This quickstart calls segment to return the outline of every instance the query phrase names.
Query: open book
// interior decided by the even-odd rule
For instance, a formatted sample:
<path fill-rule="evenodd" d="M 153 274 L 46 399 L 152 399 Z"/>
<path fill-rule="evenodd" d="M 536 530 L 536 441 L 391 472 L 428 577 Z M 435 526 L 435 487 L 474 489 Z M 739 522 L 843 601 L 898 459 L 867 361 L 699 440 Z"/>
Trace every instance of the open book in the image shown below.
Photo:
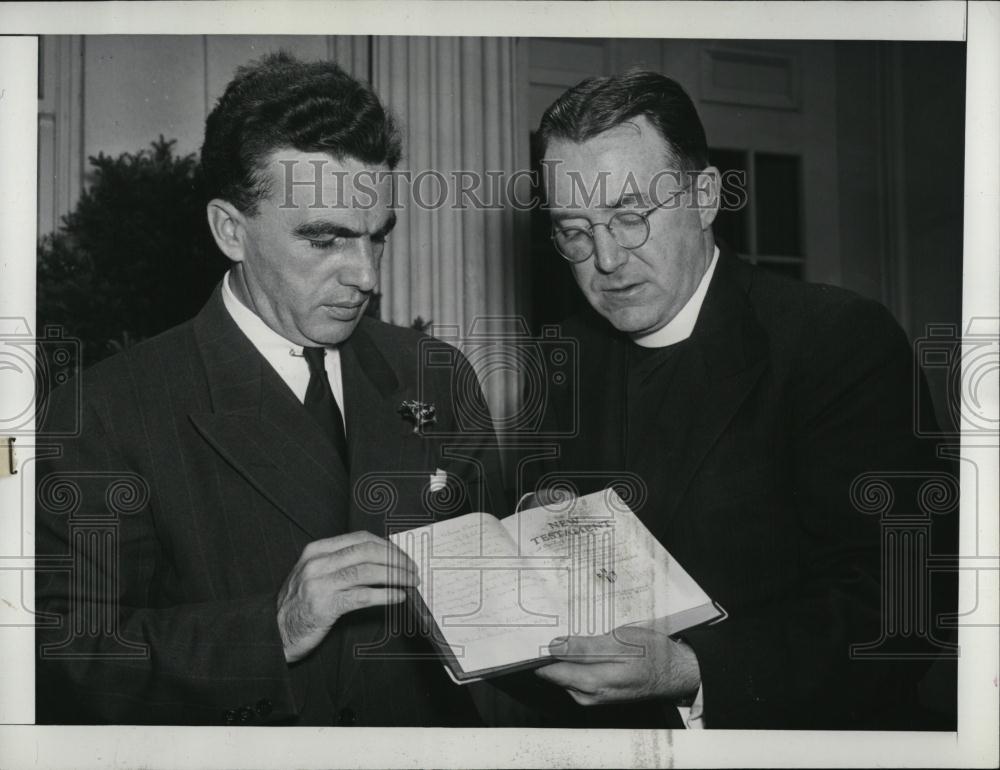
<path fill-rule="evenodd" d="M 413 597 L 425 632 L 441 652 L 448 672 L 458 684 L 546 663 L 549 643 L 556 636 L 607 634 L 619 626 L 662 618 L 657 625 L 669 634 L 726 616 L 646 528 L 612 488 L 604 491 L 527 509 L 501 520 L 487 513 L 473 513 L 392 535 L 390 539 L 418 564 L 421 582 Z"/>

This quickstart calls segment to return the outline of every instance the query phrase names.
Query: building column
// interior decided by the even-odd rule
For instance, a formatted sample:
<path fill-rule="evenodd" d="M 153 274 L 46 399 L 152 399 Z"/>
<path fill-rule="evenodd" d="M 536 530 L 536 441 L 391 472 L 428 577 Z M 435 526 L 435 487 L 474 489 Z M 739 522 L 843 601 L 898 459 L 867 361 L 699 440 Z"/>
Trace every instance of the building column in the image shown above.
<path fill-rule="evenodd" d="M 519 212 L 505 200 L 503 190 L 518 170 L 528 168 L 528 136 L 522 114 L 517 45 L 515 39 L 371 37 L 372 86 L 401 122 L 405 150 L 400 168 L 409 172 L 411 183 L 397 185 L 398 224 L 383 258 L 381 314 L 384 321 L 406 326 L 416 318 L 433 321 L 432 333 L 445 339 L 466 338 L 473 329 L 492 332 L 507 326 L 496 317 L 514 315 L 521 289 L 518 279 L 529 212 Z M 471 354 L 494 414 L 507 414 L 516 402 L 517 372 L 492 366 L 488 374 Z M 491 179 L 497 181 L 477 183 L 474 196 L 487 205 L 479 206 L 473 196 L 458 194 L 459 179 Z M 523 177 L 517 188 L 524 200 L 529 187 Z"/>
<path fill-rule="evenodd" d="M 82 147 L 83 131 L 83 113 L 84 37 L 77 35 L 39 36 L 38 135 L 38 213 L 37 232 L 40 237 L 58 229 L 62 218 L 73 210 L 83 189 L 85 159 Z"/>

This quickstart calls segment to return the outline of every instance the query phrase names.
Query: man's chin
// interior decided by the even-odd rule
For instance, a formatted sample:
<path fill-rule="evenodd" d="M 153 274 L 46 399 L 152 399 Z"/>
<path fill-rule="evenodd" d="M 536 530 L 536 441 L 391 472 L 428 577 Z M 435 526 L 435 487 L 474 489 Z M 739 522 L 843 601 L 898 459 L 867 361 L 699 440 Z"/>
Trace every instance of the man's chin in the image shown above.
<path fill-rule="evenodd" d="M 363 317 L 363 313 L 359 313 L 355 318 L 345 321 L 327 319 L 316 327 L 310 334 L 310 338 L 315 344 L 329 346 L 336 346 L 346 341 L 353 333 Z"/>
<path fill-rule="evenodd" d="M 641 336 L 650 332 L 657 326 L 657 320 L 651 312 L 642 308 L 619 308 L 611 310 L 604 308 L 597 308 L 601 315 L 618 331 L 634 336 Z"/>

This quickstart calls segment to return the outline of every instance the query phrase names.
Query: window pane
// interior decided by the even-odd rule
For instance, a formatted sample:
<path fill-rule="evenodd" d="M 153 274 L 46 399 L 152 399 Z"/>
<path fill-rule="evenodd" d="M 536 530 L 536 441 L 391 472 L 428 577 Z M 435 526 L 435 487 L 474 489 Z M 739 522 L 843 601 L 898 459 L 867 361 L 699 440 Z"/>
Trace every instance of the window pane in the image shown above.
<path fill-rule="evenodd" d="M 764 256 L 803 256 L 801 225 L 801 186 L 800 157 L 793 155 L 757 153 L 755 159 L 754 199 L 757 231 L 757 254 Z"/>

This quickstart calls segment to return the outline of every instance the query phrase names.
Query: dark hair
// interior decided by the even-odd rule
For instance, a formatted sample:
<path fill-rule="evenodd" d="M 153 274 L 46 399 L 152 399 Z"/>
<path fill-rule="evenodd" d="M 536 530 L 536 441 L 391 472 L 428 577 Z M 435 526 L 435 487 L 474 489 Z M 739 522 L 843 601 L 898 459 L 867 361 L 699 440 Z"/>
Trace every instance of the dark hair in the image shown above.
<path fill-rule="evenodd" d="M 367 163 L 396 167 L 401 155 L 401 141 L 393 119 L 370 88 L 347 74 L 332 61 L 302 62 L 281 51 L 239 68 L 206 120 L 205 140 L 201 150 L 201 158 L 208 197 L 226 199 L 242 211 L 253 214 L 259 201 L 269 194 L 267 179 L 261 172 L 266 157 L 278 147 L 290 147 L 303 152 L 326 152 L 338 159 L 351 158 Z"/>
<path fill-rule="evenodd" d="M 562 94 L 543 114 L 538 132 L 539 156 L 543 155 L 551 139 L 562 139 L 580 143 L 638 116 L 645 116 L 663 137 L 681 170 L 700 170 L 708 165 L 707 145 L 703 126 L 691 99 L 676 81 L 652 71 L 633 70 L 621 75 L 587 79 Z"/>

